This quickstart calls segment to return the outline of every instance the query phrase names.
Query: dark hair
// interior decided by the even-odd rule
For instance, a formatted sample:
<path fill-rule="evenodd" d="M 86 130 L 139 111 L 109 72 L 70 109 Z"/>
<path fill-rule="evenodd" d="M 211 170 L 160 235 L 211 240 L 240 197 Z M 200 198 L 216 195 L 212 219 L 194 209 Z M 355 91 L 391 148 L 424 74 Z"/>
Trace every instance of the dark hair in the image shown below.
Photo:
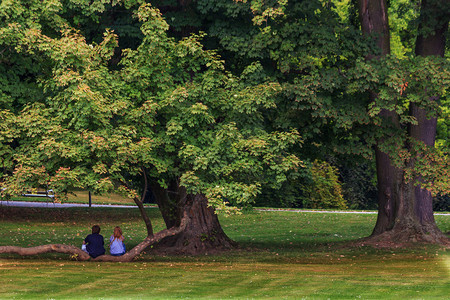
<path fill-rule="evenodd" d="M 100 227 L 99 225 L 95 225 L 93 226 L 92 227 L 92 234 L 99 234 L 100 232 Z"/>

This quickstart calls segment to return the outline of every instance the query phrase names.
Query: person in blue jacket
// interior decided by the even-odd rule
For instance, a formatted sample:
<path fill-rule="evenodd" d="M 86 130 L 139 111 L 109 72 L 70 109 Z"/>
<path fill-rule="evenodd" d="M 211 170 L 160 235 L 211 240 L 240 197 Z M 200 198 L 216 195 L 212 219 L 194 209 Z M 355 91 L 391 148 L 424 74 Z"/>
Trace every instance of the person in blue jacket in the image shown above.
<path fill-rule="evenodd" d="M 84 240 L 82 245 L 86 245 L 86 249 L 85 251 L 93 258 L 95 258 L 101 255 L 104 255 L 105 253 L 104 243 L 104 239 L 102 235 L 100 235 L 100 227 L 99 225 L 96 225 L 92 226 L 92 234 L 89 234 Z"/>

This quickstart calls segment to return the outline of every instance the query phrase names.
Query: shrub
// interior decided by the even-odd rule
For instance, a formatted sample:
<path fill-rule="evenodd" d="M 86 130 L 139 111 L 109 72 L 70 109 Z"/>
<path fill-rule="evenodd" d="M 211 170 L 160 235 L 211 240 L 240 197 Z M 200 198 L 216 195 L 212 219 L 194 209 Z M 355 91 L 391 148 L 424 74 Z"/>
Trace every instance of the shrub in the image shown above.
<path fill-rule="evenodd" d="M 310 184 L 303 184 L 302 189 L 304 193 L 303 202 L 303 207 L 307 208 L 320 209 L 336 208 L 337 209 L 346 209 L 347 205 L 342 193 L 342 188 L 339 180 L 337 168 L 329 164 L 328 162 L 315 160 L 312 165 L 311 169 L 312 181 Z"/>

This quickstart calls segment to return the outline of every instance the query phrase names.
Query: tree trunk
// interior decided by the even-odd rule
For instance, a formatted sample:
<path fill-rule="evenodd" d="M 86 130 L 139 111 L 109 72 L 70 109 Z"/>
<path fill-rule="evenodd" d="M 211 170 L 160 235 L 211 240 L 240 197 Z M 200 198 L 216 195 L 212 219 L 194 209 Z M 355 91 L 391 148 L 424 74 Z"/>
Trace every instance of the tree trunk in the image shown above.
<path fill-rule="evenodd" d="M 359 17 L 361 25 L 361 29 L 364 35 L 370 37 L 375 40 L 376 43 L 381 53 L 369 55 L 368 59 L 376 58 L 390 53 L 390 38 L 388 16 L 388 10 L 386 4 L 386 0 L 358 0 Z"/>
<path fill-rule="evenodd" d="M 376 149 L 378 188 L 378 215 L 377 222 L 372 235 L 368 240 L 375 243 L 384 242 L 397 244 L 420 241 L 433 243 L 448 244 L 448 240 L 436 225 L 433 214 L 431 193 L 417 186 L 412 182 L 405 182 L 403 172 L 393 166 L 387 154 Z M 445 38 L 444 34 L 448 25 L 448 14 L 439 12 L 443 6 L 438 5 L 440 1 L 444 4 L 444 0 L 430 0 L 433 4 L 431 8 L 428 1 L 423 0 L 421 9 L 422 21 L 421 26 L 433 24 L 439 24 L 434 32 L 426 37 L 421 34 L 417 37 L 416 50 L 416 55 L 443 55 L 445 47 Z M 388 30 L 387 8 L 384 0 L 371 1 L 367 0 L 359 0 L 359 6 L 362 29 L 365 34 L 374 34 L 382 55 L 389 54 L 388 40 L 389 35 Z M 417 119 L 418 124 L 409 127 L 408 135 L 412 138 L 423 142 L 427 145 L 433 147 L 436 133 L 436 118 L 427 119 L 426 111 L 411 103 L 410 114 Z M 398 117 L 394 112 L 382 111 L 382 117 L 389 118 L 398 129 Z M 443 16 L 447 21 L 439 20 L 433 23 L 438 15 Z M 409 161 L 407 168 L 414 166 L 414 158 Z M 430 14 L 430 9 L 435 11 Z M 415 179 L 420 181 L 420 177 Z"/>
<path fill-rule="evenodd" d="M 153 234 L 153 227 L 151 221 L 146 212 L 143 203 L 145 196 L 147 190 L 148 184 L 146 177 L 146 173 L 144 168 L 142 168 L 144 179 L 144 191 L 140 200 L 138 197 L 134 197 L 133 200 L 137 206 L 139 210 L 144 222 L 146 226 L 148 236 L 152 236 Z M 129 184 L 125 181 L 121 183 L 128 188 Z"/>
<path fill-rule="evenodd" d="M 430 192 L 415 185 L 413 181 L 402 184 L 403 196 L 400 214 L 393 229 L 396 235 L 396 239 L 411 241 L 418 240 L 435 243 L 447 243 L 448 241 L 444 235 L 437 226 L 433 215 L 432 196 Z M 449 17 L 448 10 L 445 9 L 447 0 L 423 0 L 421 6 L 421 13 L 419 29 L 419 33 L 416 42 L 415 54 L 418 56 L 439 56 L 443 57 L 445 52 L 445 36 L 448 26 Z M 434 147 L 436 135 L 437 123 L 437 117 L 427 117 L 427 111 L 421 108 L 416 103 L 410 103 L 410 115 L 417 119 L 417 124 L 409 126 L 408 131 L 408 135 L 414 140 L 422 142 L 429 147 Z M 413 167 L 417 158 L 412 158 L 409 163 L 409 167 Z M 431 101 L 437 101 L 436 95 L 429 95 Z M 431 29 L 431 32 L 424 34 L 423 28 Z M 421 182 L 421 177 L 416 177 L 414 181 Z"/>
<path fill-rule="evenodd" d="M 388 154 L 381 151 L 378 146 L 375 146 L 375 153 L 377 176 L 378 198 L 378 215 L 376 224 L 374 229 L 372 235 L 376 235 L 393 228 L 398 205 L 397 204 L 403 175 L 400 169 L 396 168 L 393 164 Z M 377 59 L 390 53 L 390 41 L 389 26 L 386 2 L 385 0 L 358 0 L 359 15 L 361 24 L 361 29 L 364 35 L 373 38 L 379 49 L 379 53 L 369 55 L 366 59 Z M 386 124 L 390 124 L 391 127 L 399 128 L 399 117 L 395 111 L 381 110 L 380 116 Z M 374 90 L 370 96 L 371 103 L 378 97 Z M 381 139 L 378 143 L 382 143 Z"/>
<path fill-rule="evenodd" d="M 150 180 L 150 185 L 151 189 L 154 194 L 156 202 L 159 208 L 167 228 L 170 228 L 176 226 L 180 223 L 180 214 L 177 206 L 179 193 L 176 188 L 175 191 L 173 188 L 165 189 L 158 184 L 155 180 Z M 176 185 L 175 183 L 170 186 Z"/>
<path fill-rule="evenodd" d="M 167 254 L 179 254 L 194 255 L 218 252 L 235 248 L 237 244 L 229 238 L 224 232 L 219 222 L 218 217 L 212 207 L 208 207 L 208 203 L 206 197 L 201 194 L 194 195 L 186 194 L 184 187 L 178 187 L 179 199 L 177 207 L 177 211 L 178 217 L 185 213 L 189 220 L 184 230 L 175 235 L 167 237 L 154 246 L 151 251 L 161 252 Z"/>
<path fill-rule="evenodd" d="M 411 182 L 402 182 L 402 194 L 398 217 L 390 235 L 394 240 L 405 241 L 421 241 L 435 243 L 448 244 L 449 241 L 437 226 L 433 215 L 432 202 L 432 196 L 430 192 Z M 446 0 L 423 0 L 421 6 L 421 13 L 419 29 L 419 34 L 417 38 L 415 51 L 417 56 L 444 56 L 445 48 L 445 34 L 448 27 L 449 16 L 446 10 Z M 433 117 L 427 118 L 427 111 L 421 108 L 416 103 L 410 103 L 410 115 L 417 119 L 417 124 L 409 126 L 408 130 L 408 134 L 412 140 L 419 141 L 430 147 L 434 147 L 436 135 L 437 123 L 437 118 Z M 417 158 L 413 157 L 410 161 L 408 167 L 413 167 Z M 430 95 L 430 99 L 436 101 L 436 95 Z M 416 177 L 414 181 L 420 182 L 422 178 Z M 423 31 L 424 27 L 428 29 Z"/>
<path fill-rule="evenodd" d="M 135 203 L 138 207 L 144 222 L 146 226 L 148 236 L 152 236 L 153 234 L 153 229 L 152 224 L 150 219 L 145 211 L 145 208 L 142 201 L 136 197 L 133 198 L 133 199 Z"/>
<path fill-rule="evenodd" d="M 377 219 L 372 235 L 376 235 L 392 229 L 394 225 L 395 219 L 398 214 L 398 203 L 399 199 L 403 173 L 400 169 L 393 166 L 391 160 L 387 154 L 382 152 L 377 146 L 375 149 L 377 175 L 378 201 L 378 212 Z"/>
<path fill-rule="evenodd" d="M 416 56 L 437 56 L 444 57 L 446 42 L 446 33 L 448 29 L 449 17 L 448 9 L 450 5 L 448 4 L 447 0 L 423 0 L 421 10 L 421 22 L 418 30 L 423 30 L 423 28 L 435 25 L 434 31 L 426 35 L 420 32 L 417 38 L 415 52 Z M 430 147 L 434 147 L 437 127 L 437 117 L 427 118 L 427 112 L 412 102 L 410 109 L 411 116 L 415 117 L 417 121 L 418 125 L 412 125 L 409 129 L 409 135 L 416 140 L 421 141 Z M 417 199 L 416 210 L 421 222 L 426 223 L 435 223 L 432 208 L 432 197 L 431 193 L 417 186 L 415 188 L 414 195 Z M 436 95 L 430 95 L 431 101 L 437 101 Z"/>

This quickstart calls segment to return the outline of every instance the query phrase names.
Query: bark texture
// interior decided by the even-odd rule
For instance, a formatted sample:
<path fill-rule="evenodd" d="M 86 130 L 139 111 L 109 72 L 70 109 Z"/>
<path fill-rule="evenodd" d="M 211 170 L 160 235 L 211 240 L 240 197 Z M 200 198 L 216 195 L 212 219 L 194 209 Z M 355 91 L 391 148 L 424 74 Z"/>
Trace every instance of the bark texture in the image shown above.
<path fill-rule="evenodd" d="M 229 250 L 234 248 L 238 245 L 229 238 L 224 232 L 219 222 L 218 217 L 213 208 L 208 206 L 207 198 L 201 194 L 192 195 L 186 193 L 184 188 L 180 187 L 179 190 L 178 210 L 177 214 L 179 215 L 183 212 L 190 220 L 184 230 L 175 235 L 164 238 L 152 248 L 152 251 L 161 252 L 165 254 L 175 254 L 194 255 L 205 254 Z"/>
<path fill-rule="evenodd" d="M 378 212 L 377 221 L 373 231 L 373 235 L 379 234 L 393 228 L 397 209 L 397 205 L 402 179 L 402 171 L 394 166 L 388 154 L 381 151 L 378 146 L 375 146 L 375 152 L 377 176 L 378 198 Z M 390 42 L 389 25 L 386 2 L 385 0 L 359 0 L 358 2 L 361 27 L 363 34 L 374 39 L 377 46 L 380 52 L 368 56 L 367 59 L 377 59 L 390 53 Z M 394 128 L 399 128 L 399 117 L 394 111 L 382 110 L 379 115 L 385 120 L 385 123 Z M 377 95 L 374 90 L 370 96 L 372 101 L 376 101 Z M 381 139 L 378 143 L 382 143 Z"/>
<path fill-rule="evenodd" d="M 214 209 L 208 206 L 207 198 L 202 194 L 187 194 L 185 188 L 179 185 L 179 181 L 172 181 L 168 189 L 164 189 L 153 181 L 150 181 L 157 202 L 167 226 L 178 226 L 184 213 L 189 219 L 188 224 L 184 230 L 175 235 L 167 237 L 156 244 L 149 251 L 165 254 L 173 254 L 194 255 L 205 254 L 224 251 L 235 248 L 238 245 L 233 241 L 224 233 Z"/>
<path fill-rule="evenodd" d="M 381 53 L 375 54 L 375 53 L 368 57 L 370 59 L 384 55 L 390 53 L 390 41 L 389 26 L 386 2 L 386 0 L 358 0 L 359 16 L 360 21 L 362 30 L 364 35 L 369 36 L 374 39 Z"/>

